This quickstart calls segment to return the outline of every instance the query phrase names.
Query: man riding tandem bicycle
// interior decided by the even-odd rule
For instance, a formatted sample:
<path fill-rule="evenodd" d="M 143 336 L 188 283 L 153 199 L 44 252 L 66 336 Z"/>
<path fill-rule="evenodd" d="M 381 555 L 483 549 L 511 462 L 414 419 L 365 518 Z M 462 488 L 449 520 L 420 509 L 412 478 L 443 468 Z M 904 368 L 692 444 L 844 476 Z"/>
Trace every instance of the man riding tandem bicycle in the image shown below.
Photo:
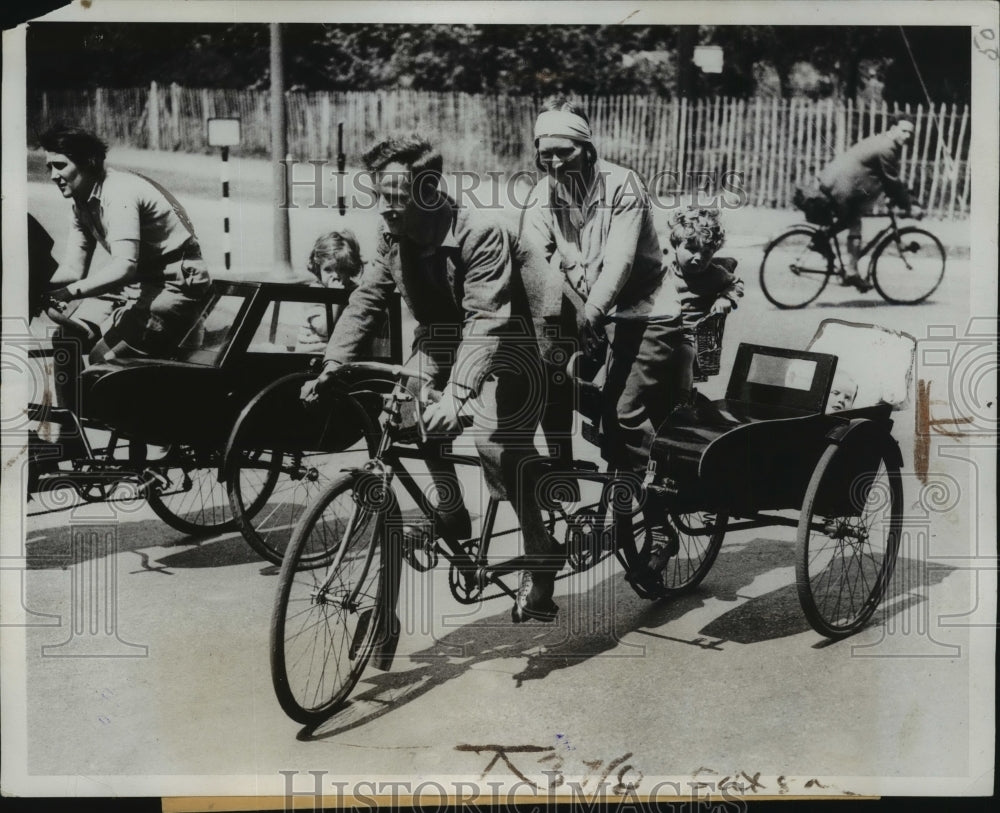
<path fill-rule="evenodd" d="M 574 342 L 539 357 L 537 339 L 553 337 L 537 296 L 546 284 L 531 240 L 514 242 L 502 226 L 483 223 L 470 244 L 467 226 L 471 217 L 436 190 L 441 160 L 426 141 L 406 139 L 377 145 L 366 158 L 379 177 L 383 219 L 378 260 L 370 267 L 334 331 L 322 375 L 303 389 L 303 400 L 325 410 L 366 402 L 368 409 L 353 409 L 371 454 L 367 463 L 344 471 L 309 508 L 293 532 L 282 566 L 271 629 L 271 675 L 281 706 L 295 721 L 316 723 L 343 704 L 368 664 L 390 669 L 401 630 L 397 609 L 402 561 L 421 572 L 447 560 L 449 589 L 457 602 L 470 604 L 505 595 L 513 599 L 512 621 L 554 621 L 558 608 L 552 599 L 555 580 L 565 564 L 583 571 L 614 552 L 635 592 L 650 600 L 690 590 L 706 577 L 727 531 L 776 524 L 797 526 L 797 589 L 808 620 L 823 635 L 839 638 L 865 627 L 885 593 L 898 548 L 901 517 L 900 454 L 890 433 L 889 403 L 824 415 L 837 361 L 833 355 L 741 344 L 725 400 L 711 403 L 695 395 L 672 411 L 650 440 L 649 462 L 642 472 L 538 454 L 534 439 L 550 382 L 565 383 Z M 413 357 L 402 367 L 358 361 L 351 350 L 386 293 L 397 287 L 419 323 Z M 481 464 L 475 457 L 451 454 L 441 445 L 455 436 L 470 414 L 477 425 L 476 441 L 491 490 L 478 537 L 472 535 L 453 466 Z M 491 540 L 511 531 L 495 531 L 499 501 L 511 498 L 524 536 L 524 555 L 501 559 L 490 555 Z M 405 460 L 428 462 L 439 496 L 429 497 L 406 468 Z M 405 521 L 393 487 L 397 480 L 428 522 Z M 597 501 L 570 512 L 581 482 L 593 482 L 601 492 Z M 570 121 L 574 131 L 544 138 L 580 137 L 580 123 L 566 117 L 547 117 L 546 126 Z M 488 362 L 468 362 L 478 338 L 486 338 Z M 430 164 L 432 184 L 416 192 L 414 181 Z M 431 332 L 427 316 L 436 308 L 450 312 Z M 807 370 L 793 388 L 785 385 L 791 368 Z M 564 437 L 545 435 L 551 450 L 565 450 Z M 666 553 L 655 546 L 657 528 L 669 538 Z M 419 194 L 436 203 L 421 210 L 412 204 Z M 614 412 L 600 405 L 592 416 L 604 421 Z M 800 508 L 798 521 L 772 512 Z M 722 278 L 731 294 L 735 283 L 729 267 Z M 658 506 L 656 527 L 642 507 Z M 501 383 L 518 396 L 504 402 Z M 454 328 L 442 344 L 440 324 Z M 520 571 L 519 587 L 507 582 Z M 592 332 L 605 321 L 591 319 Z"/>

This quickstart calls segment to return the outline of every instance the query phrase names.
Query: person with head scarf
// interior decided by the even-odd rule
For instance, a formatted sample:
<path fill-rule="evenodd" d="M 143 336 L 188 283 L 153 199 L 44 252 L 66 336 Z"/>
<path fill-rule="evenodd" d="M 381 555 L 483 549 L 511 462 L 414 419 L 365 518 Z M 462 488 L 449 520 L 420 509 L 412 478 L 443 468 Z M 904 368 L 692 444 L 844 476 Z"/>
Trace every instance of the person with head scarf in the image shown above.
<path fill-rule="evenodd" d="M 533 127 L 537 168 L 545 174 L 532 191 L 522 212 L 519 240 L 534 247 L 530 255 L 542 257 L 545 265 L 524 271 L 526 277 L 547 276 L 546 291 L 561 286 L 563 297 L 545 296 L 545 318 L 559 322 L 562 331 L 578 329 L 585 350 L 593 352 L 608 340 L 611 352 L 603 390 L 602 424 L 604 437 L 601 453 L 614 469 L 643 476 L 656 429 L 676 406 L 691 397 L 681 386 L 683 364 L 675 351 L 684 340 L 680 301 L 672 275 L 668 274 L 653 221 L 651 200 L 644 182 L 635 172 L 599 158 L 587 116 L 580 106 L 560 98 L 548 102 Z M 649 531 L 643 551 L 676 551 L 677 543 L 659 500 L 647 494 L 643 504 Z M 567 431 L 572 422 L 565 405 L 571 401 L 550 376 L 551 408 L 546 420 L 550 427 L 561 420 Z"/>

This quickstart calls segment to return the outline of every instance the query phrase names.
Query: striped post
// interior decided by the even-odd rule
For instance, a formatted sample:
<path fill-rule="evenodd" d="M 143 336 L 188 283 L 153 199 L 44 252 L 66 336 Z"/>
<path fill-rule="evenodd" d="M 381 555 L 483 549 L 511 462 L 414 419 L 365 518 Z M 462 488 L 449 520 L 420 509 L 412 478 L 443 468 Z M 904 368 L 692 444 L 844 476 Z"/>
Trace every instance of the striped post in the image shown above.
<path fill-rule="evenodd" d="M 339 122 L 337 130 L 337 169 L 339 182 L 338 199 L 338 208 L 341 217 L 346 216 L 345 183 L 346 157 L 343 147 L 343 131 L 344 127 L 343 122 Z"/>
<path fill-rule="evenodd" d="M 227 271 L 231 269 L 231 255 L 232 251 L 230 229 L 230 214 L 231 208 L 230 201 L 229 170 L 228 166 L 229 146 L 222 146 L 221 151 L 221 161 L 220 177 L 222 189 L 224 266 Z"/>

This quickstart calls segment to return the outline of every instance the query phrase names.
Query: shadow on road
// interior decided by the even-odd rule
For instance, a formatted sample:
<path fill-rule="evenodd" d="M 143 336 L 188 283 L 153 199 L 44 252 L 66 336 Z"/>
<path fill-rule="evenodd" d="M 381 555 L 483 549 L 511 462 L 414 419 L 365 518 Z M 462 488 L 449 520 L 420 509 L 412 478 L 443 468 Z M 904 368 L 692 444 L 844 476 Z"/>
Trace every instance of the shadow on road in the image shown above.
<path fill-rule="evenodd" d="M 510 672 L 504 662 L 527 660 L 520 671 L 510 673 L 518 685 L 544 678 L 558 670 L 576 666 L 596 657 L 623 658 L 647 657 L 647 648 L 643 640 L 623 639 L 631 632 L 654 630 L 703 606 L 710 600 L 737 601 L 739 590 L 774 568 L 792 564 L 792 543 L 759 540 L 748 545 L 724 546 L 707 580 L 691 593 L 655 603 L 639 598 L 625 583 L 614 559 L 606 559 L 592 571 L 570 576 L 570 594 L 559 597 L 560 612 L 555 624 L 512 625 L 508 599 L 501 599 L 501 612 L 463 625 L 437 639 L 433 645 L 409 656 L 413 668 L 385 673 L 369 670 L 350 700 L 332 717 L 315 727 L 304 727 L 298 738 L 304 740 L 328 738 L 363 725 L 478 667 Z M 706 649 L 719 648 L 699 637 L 671 640 Z"/>
<path fill-rule="evenodd" d="M 699 630 L 705 635 L 723 642 L 751 644 L 806 632 L 811 629 L 799 602 L 796 585 L 792 583 L 762 595 L 750 599 L 714 619 Z M 925 590 L 942 582 L 955 568 L 935 563 L 934 569 L 917 560 L 900 557 L 897 561 L 893 578 L 880 606 L 885 609 L 882 623 L 917 605 L 926 602 Z M 754 541 L 751 546 L 759 545 L 759 541 Z M 877 610 L 875 619 L 880 617 Z"/>
<path fill-rule="evenodd" d="M 866 308 L 883 307 L 887 308 L 900 307 L 886 301 L 874 291 L 869 292 L 874 295 L 874 298 L 870 297 L 862 299 L 844 300 L 831 302 L 827 301 L 812 303 L 811 307 L 822 308 Z M 932 306 L 936 303 L 931 298 L 920 303 L 920 306 Z"/>
<path fill-rule="evenodd" d="M 462 626 L 438 639 L 433 645 L 410 656 L 413 668 L 385 673 L 369 670 L 353 696 L 336 714 L 317 726 L 301 729 L 299 740 L 327 739 L 368 723 L 477 668 L 509 672 L 503 661 L 528 660 L 521 670 L 510 674 L 518 686 L 598 657 L 621 658 L 646 657 L 646 647 L 633 636 L 623 641 L 625 635 L 637 632 L 702 649 L 720 650 L 728 643 L 752 644 L 811 631 L 800 606 L 794 582 L 748 598 L 742 594 L 756 579 L 777 569 L 794 567 L 793 542 L 760 538 L 723 549 L 704 583 L 688 594 L 652 604 L 637 597 L 612 567 L 581 591 L 573 583 L 570 594 L 560 597 L 561 612 L 555 624 L 512 626 L 506 599 L 501 612 Z M 952 568 L 929 569 L 912 560 L 901 558 L 884 604 L 890 618 L 926 600 L 922 591 L 944 580 Z M 739 603 L 700 628 L 698 636 L 676 637 L 657 631 L 665 625 L 703 607 L 712 600 Z M 577 574 L 574 579 L 585 579 L 588 574 Z"/>
<path fill-rule="evenodd" d="M 157 518 L 124 523 L 106 522 L 91 524 L 78 523 L 69 526 L 52 528 L 28 538 L 25 548 L 26 568 L 32 570 L 65 568 L 94 559 L 125 552 L 139 554 L 141 569 L 195 568 L 218 567 L 255 563 L 271 567 L 252 550 L 237 531 L 204 538 L 188 536 L 166 525 Z M 150 555 L 149 550 L 155 548 L 167 548 L 166 555 Z"/>

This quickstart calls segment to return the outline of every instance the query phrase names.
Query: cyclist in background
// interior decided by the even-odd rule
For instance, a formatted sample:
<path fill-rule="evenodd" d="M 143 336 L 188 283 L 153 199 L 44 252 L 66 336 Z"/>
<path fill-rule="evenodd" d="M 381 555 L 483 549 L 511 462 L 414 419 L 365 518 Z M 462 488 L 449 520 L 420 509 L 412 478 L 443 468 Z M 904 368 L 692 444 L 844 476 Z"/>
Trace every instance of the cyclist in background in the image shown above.
<path fill-rule="evenodd" d="M 862 292 L 871 286 L 859 275 L 858 266 L 861 244 L 861 219 L 883 193 L 909 217 L 911 210 L 911 202 L 908 190 L 900 175 L 900 159 L 903 146 L 912 139 L 914 128 L 913 120 L 904 116 L 898 116 L 889 130 L 866 138 L 835 158 L 819 175 L 820 188 L 833 204 L 835 221 L 829 232 L 833 234 L 848 228 L 847 244 L 848 258 L 846 275 L 842 281 L 842 285 L 852 285 Z M 825 255 L 831 252 L 824 233 L 821 242 L 817 241 L 813 247 Z"/>

